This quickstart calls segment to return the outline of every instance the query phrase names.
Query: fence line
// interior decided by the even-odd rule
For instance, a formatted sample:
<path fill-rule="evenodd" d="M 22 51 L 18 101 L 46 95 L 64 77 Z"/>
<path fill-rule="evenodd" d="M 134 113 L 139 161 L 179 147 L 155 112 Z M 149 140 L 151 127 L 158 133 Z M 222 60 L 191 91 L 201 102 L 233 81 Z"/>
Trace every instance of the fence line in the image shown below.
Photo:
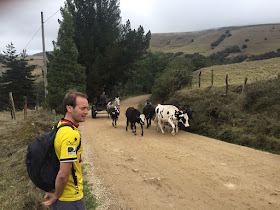
<path fill-rule="evenodd" d="M 229 83 L 229 78 L 228 74 L 226 74 L 225 81 L 225 93 L 226 97 L 228 95 Z M 243 94 L 245 92 L 248 79 L 249 78 L 245 77 L 243 82 L 241 94 Z M 213 88 L 214 86 L 214 73 L 212 69 L 211 72 L 211 86 L 209 87 Z M 200 89 L 201 85 L 201 81 L 202 71 L 200 71 L 198 75 L 198 86 Z"/>

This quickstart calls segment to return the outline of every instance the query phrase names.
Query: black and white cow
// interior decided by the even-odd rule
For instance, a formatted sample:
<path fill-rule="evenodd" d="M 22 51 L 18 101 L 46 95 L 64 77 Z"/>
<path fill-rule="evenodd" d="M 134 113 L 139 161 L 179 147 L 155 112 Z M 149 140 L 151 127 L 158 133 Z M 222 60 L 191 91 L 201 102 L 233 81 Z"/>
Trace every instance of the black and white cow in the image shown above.
<path fill-rule="evenodd" d="M 118 119 L 118 117 L 120 113 L 119 109 L 115 106 L 113 107 L 112 107 L 108 110 L 107 111 L 110 116 L 111 116 L 113 128 L 114 126 L 116 129 L 116 126 L 117 128 L 116 123 Z"/>
<path fill-rule="evenodd" d="M 108 102 L 107 106 L 107 110 L 106 108 L 108 115 L 108 119 L 110 114 L 109 110 L 110 110 L 116 106 L 119 111 L 120 109 L 120 98 L 118 97 L 114 97 L 116 98 L 112 101 Z"/>
<path fill-rule="evenodd" d="M 142 131 L 141 135 L 143 136 L 143 127 L 145 119 L 145 117 L 144 115 L 140 113 L 141 112 L 133 107 L 129 107 L 126 111 L 126 112 L 125 116 L 127 117 L 126 130 L 126 132 L 129 124 L 129 123 L 131 124 L 131 128 L 132 132 L 136 135 L 136 123 L 139 123 L 141 126 Z"/>
<path fill-rule="evenodd" d="M 151 127 L 151 120 L 153 117 L 155 113 L 155 107 L 151 104 L 146 104 L 148 105 L 144 106 L 143 111 L 143 115 L 144 113 L 147 123 L 147 129 L 150 125 Z"/>
<path fill-rule="evenodd" d="M 178 122 L 181 122 L 185 127 L 189 127 L 189 123 L 188 122 L 189 118 L 187 113 L 184 111 L 179 110 L 176 106 L 170 105 L 161 105 L 159 104 L 156 108 L 155 110 L 156 114 L 155 122 L 157 123 L 157 130 L 158 132 L 160 127 L 162 133 L 164 133 L 162 125 L 162 123 L 168 122 L 171 126 L 172 127 L 172 131 L 171 133 L 174 137 L 175 133 L 175 128 L 176 130 L 176 134 L 178 131 Z"/>

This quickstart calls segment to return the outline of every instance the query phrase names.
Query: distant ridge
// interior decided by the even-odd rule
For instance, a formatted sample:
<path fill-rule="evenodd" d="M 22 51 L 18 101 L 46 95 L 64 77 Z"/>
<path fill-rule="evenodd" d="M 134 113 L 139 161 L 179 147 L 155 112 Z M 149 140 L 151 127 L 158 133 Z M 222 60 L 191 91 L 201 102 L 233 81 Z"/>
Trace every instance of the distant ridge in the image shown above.
<path fill-rule="evenodd" d="M 43 56 L 43 52 L 39 52 L 41 53 L 37 53 L 30 56 Z M 51 53 L 52 55 L 53 51 L 47 51 L 47 53 Z"/>
<path fill-rule="evenodd" d="M 191 32 L 169 33 L 158 33 L 152 34 L 150 45 L 151 52 L 160 51 L 167 53 L 172 53 L 183 52 L 184 54 L 188 54 L 199 53 L 206 56 L 222 51 L 229 47 L 234 46 L 238 46 L 241 50 L 240 54 L 244 54 L 249 56 L 253 55 L 257 55 L 277 50 L 280 46 L 280 24 L 269 24 L 253 25 L 239 26 L 225 27 L 214 29 L 210 29 L 199 31 Z M 215 43 L 222 36 L 226 37 L 216 46 L 211 46 L 211 44 Z"/>

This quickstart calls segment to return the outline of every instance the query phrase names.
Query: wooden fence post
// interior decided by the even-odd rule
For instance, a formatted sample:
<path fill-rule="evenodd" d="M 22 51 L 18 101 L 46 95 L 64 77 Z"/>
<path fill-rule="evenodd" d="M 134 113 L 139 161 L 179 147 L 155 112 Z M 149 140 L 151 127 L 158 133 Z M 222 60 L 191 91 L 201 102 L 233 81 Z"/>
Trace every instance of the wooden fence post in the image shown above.
<path fill-rule="evenodd" d="M 225 78 L 226 86 L 226 97 L 228 94 L 228 75 L 226 75 L 226 80 Z"/>
<path fill-rule="evenodd" d="M 201 70 L 199 73 L 199 87 L 200 89 L 201 76 Z"/>
<path fill-rule="evenodd" d="M 211 88 L 213 88 L 213 81 L 214 77 L 213 72 L 213 68 L 211 71 Z"/>
<path fill-rule="evenodd" d="M 27 116 L 27 96 L 22 97 L 24 98 L 24 120 L 26 120 Z"/>
<path fill-rule="evenodd" d="M 10 106 L 11 104 L 11 111 L 12 119 L 16 120 L 15 111 L 15 107 L 13 98 L 12 93 L 13 92 L 9 92 Z"/>
<path fill-rule="evenodd" d="M 242 89 L 242 94 L 243 94 L 246 88 L 246 84 L 248 79 L 247 77 L 243 79 L 245 80 L 244 81 Z"/>
<path fill-rule="evenodd" d="M 37 91 L 36 98 L 36 113 L 38 116 L 39 103 L 39 98 L 38 93 Z"/>

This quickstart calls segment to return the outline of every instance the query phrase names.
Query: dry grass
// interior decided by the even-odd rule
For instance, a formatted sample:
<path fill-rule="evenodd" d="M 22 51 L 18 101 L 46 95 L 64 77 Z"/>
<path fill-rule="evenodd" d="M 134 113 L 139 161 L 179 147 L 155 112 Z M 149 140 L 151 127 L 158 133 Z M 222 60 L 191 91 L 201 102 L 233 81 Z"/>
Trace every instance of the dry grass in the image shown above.
<path fill-rule="evenodd" d="M 38 82 L 43 81 L 42 73 L 43 65 L 43 57 L 41 56 L 32 56 L 28 57 L 28 64 L 31 65 L 36 65 L 36 67 L 33 72 L 33 75 L 39 76 L 38 77 L 36 81 Z"/>
<path fill-rule="evenodd" d="M 25 163 L 25 159 L 27 144 L 39 134 L 42 125 L 46 125 L 47 121 L 42 122 L 41 118 L 37 118 L 33 112 L 29 110 L 28 119 L 23 121 L 23 112 L 16 112 L 16 120 L 12 120 L 9 112 L 0 113 L 0 136 L 1 140 L 0 144 L 2 151 L 0 161 L 1 166 L 0 197 L 1 209 L 50 209 L 48 208 L 44 208 L 41 204 L 44 193 L 33 185 L 30 180 L 27 173 Z"/>
<path fill-rule="evenodd" d="M 26 152 L 28 143 L 38 135 L 45 132 L 51 128 L 62 116 L 40 109 L 38 115 L 34 111 L 28 110 L 28 116 L 26 120 L 24 120 L 23 112 L 16 112 L 16 120 L 12 120 L 11 117 L 10 112 L 0 112 L 0 146 L 3 152 L 1 153 L 0 162 L 1 167 L 0 174 L 1 178 L 0 183 L 0 201 L 1 205 L 0 209 L 26 210 L 35 209 L 51 209 L 48 207 L 41 206 L 45 193 L 35 186 L 31 181 L 27 173 L 25 163 Z M 92 189 L 85 179 L 84 188 L 84 192 L 87 209 L 95 209 L 97 205 L 95 196 L 92 193 Z"/>
<path fill-rule="evenodd" d="M 198 53 L 202 54 L 206 56 L 223 50 L 228 47 L 235 45 L 239 46 L 241 48 L 243 44 L 246 44 L 248 47 L 242 50 L 242 53 L 250 55 L 256 55 L 264 53 L 271 51 L 274 51 L 278 48 L 280 48 L 280 24 L 269 24 L 267 25 L 261 25 L 251 26 L 237 27 L 225 28 L 214 30 L 210 30 L 197 32 L 181 33 L 157 34 L 152 34 L 150 48 L 153 52 L 156 51 L 170 52 L 175 53 L 180 51 L 186 54 Z M 212 49 L 210 45 L 220 37 L 220 35 L 224 34 L 226 30 L 230 30 L 232 36 L 225 39 L 219 46 Z M 245 42 L 246 39 L 249 39 L 249 42 Z"/>
<path fill-rule="evenodd" d="M 220 87 L 225 86 L 225 81 L 226 75 L 228 75 L 229 81 L 229 85 L 243 85 L 244 78 L 247 76 L 248 80 L 247 84 L 262 80 L 267 80 L 272 79 L 277 77 L 280 72 L 280 58 L 275 58 L 271 59 L 258 61 L 245 62 L 236 64 L 222 65 L 214 66 L 201 69 L 193 73 L 193 88 L 198 88 L 198 75 L 201 70 L 201 87 L 207 87 L 211 86 L 211 70 L 213 70 L 214 76 L 214 87 Z"/>
<path fill-rule="evenodd" d="M 36 65 L 36 67 L 32 73 L 33 73 L 33 75 L 37 76 L 37 78 L 36 82 L 40 82 L 43 81 L 42 73 L 43 65 L 43 57 L 41 56 L 29 56 L 28 58 L 27 56 L 28 64 L 31 65 Z M 3 67 L 1 63 L 0 65 L 0 77 L 2 74 L 2 72 L 6 71 L 6 68 Z"/>

